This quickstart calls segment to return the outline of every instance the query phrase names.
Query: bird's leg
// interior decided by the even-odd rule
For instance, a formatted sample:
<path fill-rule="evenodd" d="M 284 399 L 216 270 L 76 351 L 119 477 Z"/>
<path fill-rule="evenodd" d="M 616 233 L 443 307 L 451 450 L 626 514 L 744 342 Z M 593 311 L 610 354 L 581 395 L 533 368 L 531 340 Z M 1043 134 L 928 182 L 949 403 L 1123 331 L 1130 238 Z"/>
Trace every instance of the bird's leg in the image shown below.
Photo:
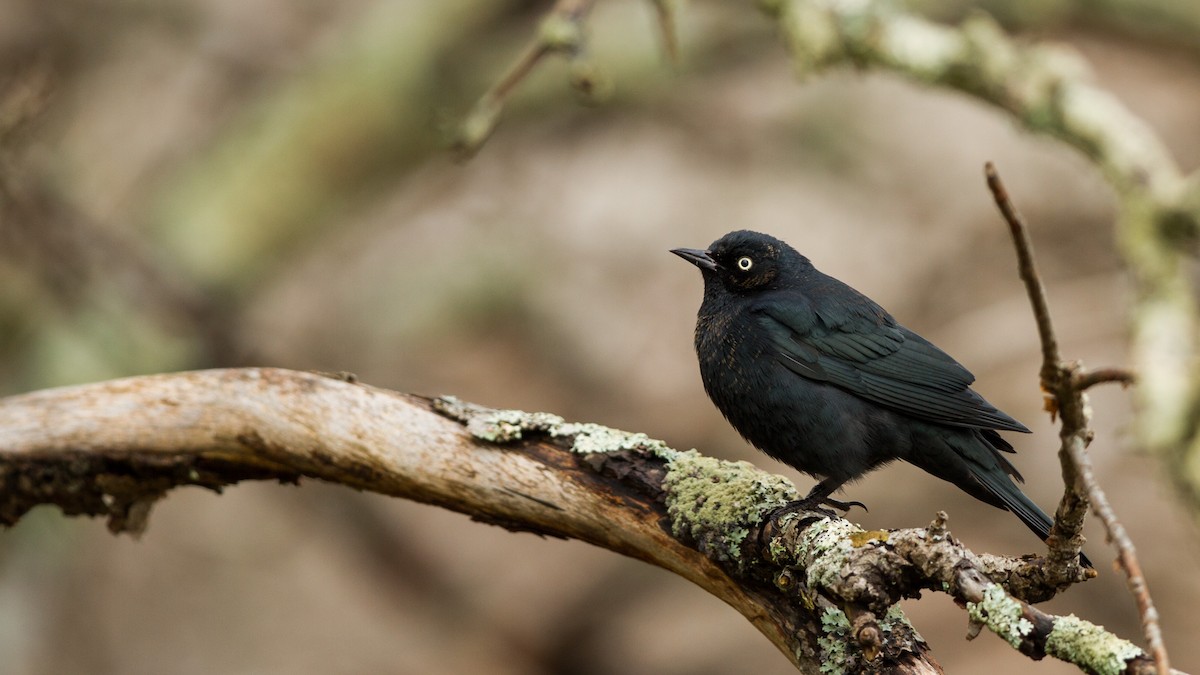
<path fill-rule="evenodd" d="M 827 512 L 823 509 L 817 508 L 821 505 L 827 505 L 847 513 L 852 507 L 857 506 L 867 511 L 865 504 L 859 501 L 842 501 L 833 499 L 830 495 L 841 487 L 846 482 L 828 478 L 818 483 L 811 489 L 809 494 L 800 502 L 811 508 L 823 512 Z"/>
<path fill-rule="evenodd" d="M 866 510 L 866 506 L 862 502 L 854 501 L 845 502 L 833 499 L 829 496 L 841 487 L 845 481 L 833 478 L 826 478 L 815 485 L 803 499 L 791 502 L 772 513 L 772 519 L 776 520 L 785 514 L 806 511 L 812 511 L 832 517 L 838 515 L 833 511 L 823 507 L 827 505 L 844 512 L 848 511 L 854 506 L 858 506 Z"/>
<path fill-rule="evenodd" d="M 792 513 L 815 512 L 833 518 L 839 517 L 837 513 L 822 506 L 829 505 L 846 513 L 854 505 L 860 506 L 866 511 L 866 506 L 860 502 L 854 501 L 844 502 L 832 499 L 830 495 L 841 487 L 845 481 L 832 478 L 826 478 L 815 485 L 803 499 L 792 501 L 774 510 L 769 516 L 766 525 L 760 530 L 759 535 L 760 544 L 765 544 L 780 531 L 783 517 Z"/>

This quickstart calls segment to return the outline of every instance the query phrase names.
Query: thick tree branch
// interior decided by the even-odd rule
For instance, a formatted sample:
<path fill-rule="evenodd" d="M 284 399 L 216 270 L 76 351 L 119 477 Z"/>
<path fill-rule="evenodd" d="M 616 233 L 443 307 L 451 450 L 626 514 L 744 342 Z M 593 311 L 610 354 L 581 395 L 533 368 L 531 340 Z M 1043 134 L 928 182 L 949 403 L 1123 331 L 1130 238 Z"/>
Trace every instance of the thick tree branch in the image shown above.
<path fill-rule="evenodd" d="M 57 503 L 66 513 L 107 515 L 112 529 L 140 531 L 154 502 L 176 485 L 199 485 L 215 489 L 248 477 L 293 482 L 309 477 L 442 506 L 509 529 L 576 538 L 664 567 L 690 580 L 740 611 L 804 672 L 832 665 L 842 672 L 940 672 L 925 645 L 893 603 L 926 590 L 945 591 L 972 607 L 972 616 L 1036 659 L 1047 653 L 1101 673 L 1096 663 L 1121 665 L 1128 672 L 1149 672 L 1154 663 L 1138 648 L 1074 617 L 1046 617 L 1026 604 L 1051 597 L 1060 587 L 1044 574 L 1044 560 L 975 555 L 952 539 L 941 518 L 928 528 L 864 532 L 846 522 L 805 514 L 788 514 L 774 531 L 770 513 L 798 495 L 786 479 L 764 473 L 744 462 L 729 463 L 670 449 L 659 441 L 590 424 L 570 424 L 551 414 L 489 410 L 450 399 L 426 400 L 314 374 L 274 369 L 236 369 L 149 376 L 32 393 L 0 400 L 0 518 L 11 524 L 37 503 Z"/>
<path fill-rule="evenodd" d="M 741 584 L 697 549 L 680 541 L 662 524 L 666 516 L 662 484 L 676 455 L 683 461 L 692 455 L 670 451 L 660 442 L 589 425 L 550 428 L 562 420 L 551 415 L 471 414 L 482 410 L 444 402 L 439 408 L 470 421 L 466 425 L 434 411 L 434 402 L 313 374 L 273 369 L 235 369 L 143 377 L 40 392 L 0 400 L 0 518 L 11 524 L 36 503 L 56 503 L 68 514 L 108 515 L 110 528 L 140 530 L 153 503 L 177 484 L 215 488 L 247 478 L 272 478 L 290 482 L 309 477 L 445 507 L 506 528 L 579 539 L 662 567 L 689 579 L 740 611 L 796 664 L 811 672 L 827 657 L 819 639 L 827 637 L 819 621 L 771 587 Z M 906 650 L 894 649 L 879 657 L 892 666 L 912 664 L 908 672 L 935 672 L 922 656 L 928 649 L 912 632 Z"/>

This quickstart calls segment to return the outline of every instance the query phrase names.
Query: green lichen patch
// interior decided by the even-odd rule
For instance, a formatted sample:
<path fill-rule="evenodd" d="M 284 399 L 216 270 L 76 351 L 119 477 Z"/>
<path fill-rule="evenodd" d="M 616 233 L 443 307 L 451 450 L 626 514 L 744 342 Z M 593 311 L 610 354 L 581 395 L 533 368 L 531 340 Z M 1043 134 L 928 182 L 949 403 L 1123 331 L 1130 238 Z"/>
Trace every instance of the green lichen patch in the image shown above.
<path fill-rule="evenodd" d="M 841 675 L 852 672 L 853 660 L 847 648 L 854 642 L 851 638 L 852 626 L 846 614 L 838 608 L 827 607 L 821 615 L 821 623 L 822 633 L 818 638 L 818 645 L 821 651 L 821 659 L 820 672 L 827 675 Z"/>
<path fill-rule="evenodd" d="M 827 607 L 820 613 L 821 633 L 818 637 L 821 661 L 820 672 L 829 675 L 842 675 L 846 673 L 861 672 L 864 658 L 868 661 L 873 661 L 877 655 L 872 656 L 864 652 L 854 634 L 854 628 L 848 617 L 840 608 Z M 923 639 L 911 625 L 901 609 L 893 604 L 877 624 L 883 636 L 883 643 L 895 646 L 894 640 L 904 639 L 908 648 L 917 649 L 917 643 L 924 643 Z"/>
<path fill-rule="evenodd" d="M 694 451 L 676 452 L 669 464 L 663 486 L 674 536 L 694 542 L 697 548 L 716 561 L 742 565 L 742 546 L 752 526 L 762 522 L 764 515 L 796 498 L 795 488 L 786 478 L 761 471 L 747 462 L 729 462 L 703 456 Z"/>
<path fill-rule="evenodd" d="M 1145 653 L 1140 648 L 1128 641 L 1110 634 L 1101 627 L 1072 615 L 1057 618 L 1045 644 L 1047 654 L 1081 666 L 1086 669 L 1101 675 L 1116 675 L 1125 671 L 1128 661 Z"/>
<path fill-rule="evenodd" d="M 530 413 L 518 410 L 497 410 L 462 401 L 452 396 L 441 396 L 433 401 L 433 410 L 464 423 L 471 436 L 493 443 L 505 443 L 518 440 L 531 433 L 549 433 L 552 429 L 564 424 L 564 420 L 556 415 L 538 412 Z"/>
<path fill-rule="evenodd" d="M 503 443 L 521 439 L 524 434 L 535 432 L 547 432 L 563 422 L 562 418 L 548 413 L 528 413 L 517 410 L 495 410 L 488 414 L 473 417 L 467 421 L 467 429 L 475 437 L 492 442 Z"/>
<path fill-rule="evenodd" d="M 1021 603 L 1007 594 L 1000 585 L 991 585 L 985 589 L 982 600 L 977 603 L 967 602 L 968 613 L 971 619 L 986 626 L 1015 648 L 1019 646 L 1024 638 L 1033 630 L 1033 624 L 1023 616 Z"/>
<path fill-rule="evenodd" d="M 548 413 L 493 409 L 462 401 L 452 396 L 442 396 L 432 401 L 433 410 L 465 424 L 468 432 L 481 440 L 496 443 L 506 443 L 541 434 L 556 438 L 572 438 L 572 451 L 580 453 L 614 452 L 624 450 L 644 450 L 668 460 L 675 451 L 662 441 L 651 438 L 642 433 L 630 433 L 591 423 L 568 423 L 560 416 Z"/>

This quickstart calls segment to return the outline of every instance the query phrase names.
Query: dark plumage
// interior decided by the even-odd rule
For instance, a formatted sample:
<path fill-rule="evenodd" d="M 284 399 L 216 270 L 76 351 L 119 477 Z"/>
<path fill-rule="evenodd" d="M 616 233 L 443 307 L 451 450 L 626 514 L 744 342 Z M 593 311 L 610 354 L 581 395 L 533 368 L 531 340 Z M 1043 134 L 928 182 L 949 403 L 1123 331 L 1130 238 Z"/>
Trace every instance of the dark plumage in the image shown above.
<path fill-rule="evenodd" d="M 798 506 L 817 509 L 822 503 L 847 507 L 829 497 L 845 483 L 891 461 L 901 459 L 953 484 L 981 501 L 1011 512 L 1044 541 L 1053 521 L 1013 483 L 1024 479 L 1004 455 L 1013 451 L 997 430 L 1029 433 L 1025 426 L 989 403 L 969 387 L 975 376 L 940 349 L 896 322 L 889 313 L 855 289 L 815 269 L 809 260 L 784 242 L 759 232 L 735 231 L 717 240 L 707 250 L 677 249 L 671 251 L 700 268 L 705 285 L 695 333 L 695 343 L 705 392 L 739 433 L 761 451 L 821 480 Z"/>

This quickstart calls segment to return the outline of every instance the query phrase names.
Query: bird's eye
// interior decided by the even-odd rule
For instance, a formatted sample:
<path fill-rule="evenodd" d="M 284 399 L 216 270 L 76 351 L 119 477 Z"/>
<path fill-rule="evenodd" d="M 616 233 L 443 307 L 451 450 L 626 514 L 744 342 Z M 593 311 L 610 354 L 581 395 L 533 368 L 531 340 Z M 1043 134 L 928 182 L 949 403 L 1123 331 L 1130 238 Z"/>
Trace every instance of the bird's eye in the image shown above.
<path fill-rule="evenodd" d="M 738 259 L 737 264 L 738 268 L 743 271 L 749 271 L 753 265 L 753 261 L 748 257 L 742 257 Z"/>

